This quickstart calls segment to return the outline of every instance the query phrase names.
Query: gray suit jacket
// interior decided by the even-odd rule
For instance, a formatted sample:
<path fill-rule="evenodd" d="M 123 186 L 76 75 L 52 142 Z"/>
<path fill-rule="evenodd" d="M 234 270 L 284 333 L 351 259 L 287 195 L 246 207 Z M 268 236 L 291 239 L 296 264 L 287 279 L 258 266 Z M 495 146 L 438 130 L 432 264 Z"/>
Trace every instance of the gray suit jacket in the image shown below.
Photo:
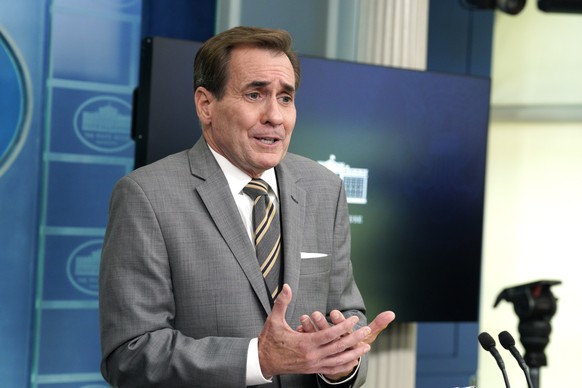
<path fill-rule="evenodd" d="M 247 349 L 250 339 L 258 336 L 271 309 L 269 299 L 252 244 L 248 237 L 226 180 L 205 141 L 201 138 L 193 148 L 134 171 L 119 181 L 112 193 L 109 219 L 102 252 L 100 275 L 100 321 L 103 377 L 115 387 L 244 387 Z M 285 317 L 292 328 L 299 326 L 299 316 L 318 310 L 324 313 L 338 308 L 347 316 L 357 314 L 365 325 L 364 304 L 353 278 L 350 257 L 350 228 L 344 189 L 340 179 L 318 163 L 289 153 L 276 169 L 279 188 L 284 250 L 284 279 L 291 287 L 294 296 Z M 265 387 L 316 387 L 323 384 L 315 375 L 282 375 Z M 364 357 L 357 378 L 349 386 L 363 385 L 367 363 Z M 326 253 L 322 258 L 301 259 L 301 252 Z"/>

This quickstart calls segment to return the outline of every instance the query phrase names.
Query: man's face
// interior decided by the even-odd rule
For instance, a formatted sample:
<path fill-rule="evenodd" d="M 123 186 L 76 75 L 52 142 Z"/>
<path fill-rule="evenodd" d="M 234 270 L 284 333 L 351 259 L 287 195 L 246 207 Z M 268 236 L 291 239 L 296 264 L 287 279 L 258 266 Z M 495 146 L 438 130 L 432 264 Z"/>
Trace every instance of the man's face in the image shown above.
<path fill-rule="evenodd" d="M 295 77 L 293 68 L 287 56 L 283 53 L 277 53 L 254 47 L 237 47 L 231 53 L 228 78 L 223 98 L 218 100 L 207 90 L 207 116 L 201 117 L 205 138 L 210 146 L 251 177 L 258 177 L 266 170 L 277 165 L 286 154 L 296 119 L 296 111 L 294 102 L 295 92 Z"/>

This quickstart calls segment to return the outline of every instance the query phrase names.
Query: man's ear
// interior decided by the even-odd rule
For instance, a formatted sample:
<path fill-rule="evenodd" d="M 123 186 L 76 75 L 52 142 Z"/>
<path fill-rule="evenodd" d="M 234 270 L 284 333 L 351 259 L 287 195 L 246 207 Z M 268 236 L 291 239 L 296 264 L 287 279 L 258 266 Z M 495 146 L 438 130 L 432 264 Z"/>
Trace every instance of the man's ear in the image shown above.
<path fill-rule="evenodd" d="M 208 125 L 211 123 L 212 111 L 212 103 L 215 99 L 214 95 L 204 87 L 200 86 L 195 91 L 194 96 L 194 100 L 197 114 L 202 125 Z"/>

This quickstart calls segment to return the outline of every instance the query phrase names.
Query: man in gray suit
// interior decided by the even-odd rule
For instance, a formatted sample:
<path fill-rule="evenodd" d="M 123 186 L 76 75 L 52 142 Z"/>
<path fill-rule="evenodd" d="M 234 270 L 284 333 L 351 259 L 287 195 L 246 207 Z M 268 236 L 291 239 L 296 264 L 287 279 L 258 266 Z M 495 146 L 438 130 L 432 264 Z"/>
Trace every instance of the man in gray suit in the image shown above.
<path fill-rule="evenodd" d="M 378 334 L 395 318 L 393 312 L 383 312 L 367 326 L 362 299 L 353 278 L 350 257 L 350 229 L 344 188 L 340 179 L 318 163 L 287 152 L 296 116 L 294 100 L 300 77 L 299 60 L 291 48 L 291 39 L 285 31 L 238 27 L 219 34 L 205 43 L 196 56 L 194 71 L 194 99 L 204 135 L 192 148 L 137 170 L 120 180 L 113 190 L 100 270 L 100 316 L 103 377 L 115 387 L 243 387 L 248 386 L 285 387 L 360 386 L 366 380 L 366 354 Z M 244 189 L 252 178 L 260 178 L 258 185 L 264 188 L 271 221 L 280 221 L 276 253 L 267 271 L 261 268 L 254 244 L 253 201 Z M 275 273 L 276 285 L 271 289 L 266 275 Z"/>

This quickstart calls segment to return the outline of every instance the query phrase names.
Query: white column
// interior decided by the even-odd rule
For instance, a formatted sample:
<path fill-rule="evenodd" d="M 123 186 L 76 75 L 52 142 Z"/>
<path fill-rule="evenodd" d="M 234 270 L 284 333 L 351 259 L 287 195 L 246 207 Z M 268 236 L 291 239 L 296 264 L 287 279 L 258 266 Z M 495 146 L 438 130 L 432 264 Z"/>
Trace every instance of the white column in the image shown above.
<path fill-rule="evenodd" d="M 389 388 L 415 388 L 415 383 L 416 367 L 417 323 L 392 323 L 388 329 L 379 336 L 373 346 L 370 354 L 367 380 L 363 387 L 366 388 L 374 388 L 378 387 Z"/>
<path fill-rule="evenodd" d="M 426 68 L 429 0 L 364 0 L 360 2 L 357 61 L 367 63 L 389 66 L 423 70 Z"/>
<path fill-rule="evenodd" d="M 216 33 L 221 32 L 233 27 L 239 26 L 241 23 L 241 18 L 242 0 L 217 0 L 216 23 Z"/>

